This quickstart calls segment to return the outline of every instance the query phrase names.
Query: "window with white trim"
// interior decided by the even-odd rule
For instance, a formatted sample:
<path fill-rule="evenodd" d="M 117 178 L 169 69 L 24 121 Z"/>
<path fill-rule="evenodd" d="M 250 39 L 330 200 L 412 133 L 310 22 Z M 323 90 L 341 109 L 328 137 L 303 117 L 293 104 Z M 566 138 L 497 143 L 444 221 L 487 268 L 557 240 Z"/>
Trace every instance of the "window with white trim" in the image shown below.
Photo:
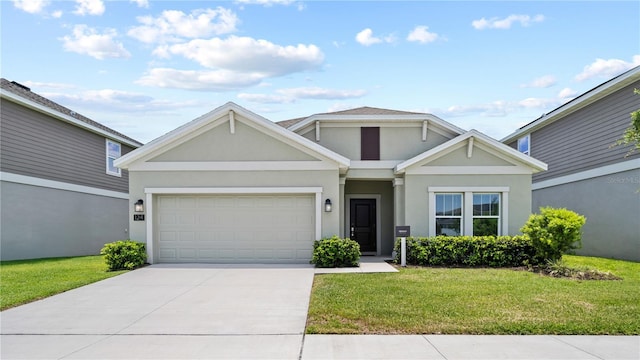
<path fill-rule="evenodd" d="M 522 137 L 517 140 L 517 149 L 518 151 L 527 155 L 530 155 L 530 136 L 529 134 L 523 137 Z"/>
<path fill-rule="evenodd" d="M 500 234 L 500 194 L 496 193 L 473 193 L 473 236 L 496 236 Z"/>
<path fill-rule="evenodd" d="M 458 236 L 462 234 L 463 194 L 459 193 L 446 193 L 442 194 L 436 194 L 435 198 L 436 204 L 435 222 L 436 228 L 436 235 L 454 236 Z"/>
<path fill-rule="evenodd" d="M 443 235 L 448 236 L 457 236 L 461 235 L 472 236 L 496 236 L 505 235 L 509 233 L 508 220 L 508 201 L 509 187 L 502 186 L 486 187 L 479 186 L 473 187 L 440 186 L 430 187 L 428 188 L 429 196 L 429 236 Z"/>
<path fill-rule="evenodd" d="M 106 173 L 110 175 L 117 176 L 121 176 L 121 169 L 114 166 L 114 161 L 121 156 L 121 144 L 117 142 L 113 141 L 109 139 L 106 139 Z"/>

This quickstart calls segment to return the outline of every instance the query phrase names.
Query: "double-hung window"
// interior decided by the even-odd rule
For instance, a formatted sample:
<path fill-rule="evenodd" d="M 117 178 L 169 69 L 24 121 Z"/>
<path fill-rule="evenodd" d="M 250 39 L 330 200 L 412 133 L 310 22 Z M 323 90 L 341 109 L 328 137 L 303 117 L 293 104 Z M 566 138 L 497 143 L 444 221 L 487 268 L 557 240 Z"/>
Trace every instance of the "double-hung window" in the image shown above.
<path fill-rule="evenodd" d="M 496 236 L 508 234 L 508 225 L 507 210 L 509 187 L 429 187 L 429 201 L 430 205 L 429 214 L 429 236 L 441 235 L 452 236 L 466 235 L 471 236 Z"/>
<path fill-rule="evenodd" d="M 121 144 L 112 140 L 106 139 L 106 173 L 110 175 L 117 176 L 121 176 L 121 169 L 114 166 L 114 161 L 121 156 Z"/>
<path fill-rule="evenodd" d="M 500 234 L 500 194 L 496 193 L 473 193 L 473 236 L 487 236 L 492 235 L 496 236 Z"/>
<path fill-rule="evenodd" d="M 436 213 L 435 215 L 436 235 L 457 236 L 462 235 L 462 220 L 463 194 L 459 193 L 445 193 L 441 194 L 436 194 Z"/>

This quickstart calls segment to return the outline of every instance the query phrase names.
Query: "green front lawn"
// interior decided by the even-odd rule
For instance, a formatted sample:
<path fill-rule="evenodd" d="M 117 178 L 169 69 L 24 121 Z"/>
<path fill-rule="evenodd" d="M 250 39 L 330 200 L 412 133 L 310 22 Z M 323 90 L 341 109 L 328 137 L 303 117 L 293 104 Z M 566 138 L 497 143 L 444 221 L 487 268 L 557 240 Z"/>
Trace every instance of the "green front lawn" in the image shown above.
<path fill-rule="evenodd" d="M 576 256 L 564 256 L 565 263 L 574 266 L 589 266 L 615 274 L 624 280 L 575 280 L 549 277 L 529 272 L 508 269 L 424 268 L 406 268 L 397 273 L 320 275 L 315 277 L 307 322 L 307 333 L 392 334 L 615 334 L 640 335 L 640 263 Z"/>
<path fill-rule="evenodd" d="M 58 258 L 28 260 L 8 261 L 0 262 L 0 310 L 3 310 L 50 296 L 101 280 L 123 273 L 122 271 L 107 272 L 107 267 L 102 256 L 88 256 L 84 257 Z"/>

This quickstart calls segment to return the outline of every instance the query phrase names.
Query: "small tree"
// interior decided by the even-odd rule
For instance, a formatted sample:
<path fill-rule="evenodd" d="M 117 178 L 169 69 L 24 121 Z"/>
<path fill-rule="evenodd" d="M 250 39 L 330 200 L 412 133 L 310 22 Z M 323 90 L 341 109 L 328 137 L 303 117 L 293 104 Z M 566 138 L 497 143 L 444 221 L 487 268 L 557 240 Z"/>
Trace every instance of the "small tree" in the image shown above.
<path fill-rule="evenodd" d="M 586 221 L 585 217 L 567 209 L 561 208 L 542 207 L 539 214 L 532 214 L 521 230 L 525 234 L 529 236 L 536 251 L 536 255 L 539 259 L 549 261 L 556 261 L 560 259 L 564 253 L 581 247 L 581 229 Z"/>
<path fill-rule="evenodd" d="M 629 151 L 626 155 L 627 156 L 637 150 L 640 150 L 640 108 L 631 113 L 631 126 L 625 130 L 622 138 L 617 141 L 613 146 L 622 145 L 635 145 Z M 634 89 L 634 94 L 640 95 L 640 89 Z"/>

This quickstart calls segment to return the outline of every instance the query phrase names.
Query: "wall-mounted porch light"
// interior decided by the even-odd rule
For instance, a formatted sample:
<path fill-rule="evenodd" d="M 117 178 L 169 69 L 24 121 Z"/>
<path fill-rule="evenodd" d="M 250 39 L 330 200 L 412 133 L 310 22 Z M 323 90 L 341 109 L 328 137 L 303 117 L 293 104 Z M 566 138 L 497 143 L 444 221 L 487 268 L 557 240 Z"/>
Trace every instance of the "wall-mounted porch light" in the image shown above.
<path fill-rule="evenodd" d="M 331 212 L 332 210 L 332 204 L 330 199 L 326 199 L 325 203 L 325 207 L 324 208 L 325 212 Z"/>
<path fill-rule="evenodd" d="M 144 203 L 142 199 L 139 199 L 134 205 L 134 212 L 144 212 Z"/>

